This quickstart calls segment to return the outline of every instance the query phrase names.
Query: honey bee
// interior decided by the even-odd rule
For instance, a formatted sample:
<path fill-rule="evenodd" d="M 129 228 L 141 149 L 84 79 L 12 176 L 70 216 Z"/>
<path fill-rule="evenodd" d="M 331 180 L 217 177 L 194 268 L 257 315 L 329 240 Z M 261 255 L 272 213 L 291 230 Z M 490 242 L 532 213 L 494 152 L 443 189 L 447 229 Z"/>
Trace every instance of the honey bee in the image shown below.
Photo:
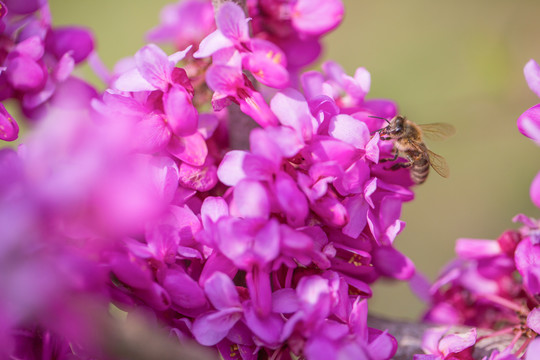
<path fill-rule="evenodd" d="M 441 140 L 447 138 L 455 133 L 455 129 L 452 125 L 445 123 L 438 123 L 418 125 L 403 116 L 397 116 L 390 120 L 384 119 L 389 125 L 379 130 L 382 140 L 395 140 L 394 147 L 394 158 L 381 160 L 381 162 L 397 160 L 398 155 L 405 158 L 409 161 L 397 163 L 390 167 L 391 170 L 396 170 L 402 168 L 411 168 L 411 178 L 415 184 L 422 184 L 428 177 L 430 164 L 439 175 L 445 178 L 449 176 L 449 168 L 445 160 L 442 156 L 436 154 L 428 149 L 423 140 L 424 137 L 436 140 Z"/>

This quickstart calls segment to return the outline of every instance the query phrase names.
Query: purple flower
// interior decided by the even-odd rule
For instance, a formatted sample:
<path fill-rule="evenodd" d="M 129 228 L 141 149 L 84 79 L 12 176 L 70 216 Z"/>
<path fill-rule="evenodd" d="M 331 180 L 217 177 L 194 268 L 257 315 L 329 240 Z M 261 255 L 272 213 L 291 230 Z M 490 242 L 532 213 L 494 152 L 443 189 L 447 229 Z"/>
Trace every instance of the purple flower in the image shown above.
<path fill-rule="evenodd" d="M 4 0 L 5 4 L 10 11 L 16 14 L 27 14 L 32 13 L 38 10 L 48 2 L 45 0 Z"/>
<path fill-rule="evenodd" d="M 306 0 L 297 0 L 292 7 L 291 16 L 292 25 L 295 29 L 302 33 L 314 36 L 319 36 L 330 31 L 339 25 L 343 17 L 344 11 L 344 7 L 341 0 L 333 0 L 329 1 L 321 0 L 316 1 Z"/>
<path fill-rule="evenodd" d="M 243 311 L 239 296 L 231 279 L 221 272 L 215 272 L 211 277 L 206 280 L 204 287 L 205 292 L 209 300 L 216 309 L 216 311 L 211 312 L 197 318 L 193 325 L 192 331 L 198 342 L 204 345 L 214 345 L 221 341 L 227 335 L 229 331 L 242 317 Z"/>
<path fill-rule="evenodd" d="M 157 46 L 153 44 L 149 44 L 140 49 L 135 55 L 135 68 L 121 74 L 116 80 L 114 84 L 115 88 L 121 91 L 131 92 L 159 90 L 167 92 L 170 86 L 175 83 L 175 65 L 184 58 L 190 48 L 180 51 L 168 56 Z"/>
<path fill-rule="evenodd" d="M 135 67 L 120 74 L 114 84 L 118 91 L 111 91 L 103 94 L 103 103 L 94 103 L 95 108 L 107 117 L 113 112 L 120 115 L 128 121 L 134 120 L 134 143 L 132 147 L 142 152 L 151 153 L 166 151 L 189 165 L 200 168 L 200 172 L 207 172 L 213 166 L 206 161 L 208 150 L 204 137 L 198 130 L 198 123 L 199 115 L 193 104 L 193 89 L 184 69 L 175 67 L 176 63 L 184 58 L 189 49 L 167 56 L 157 45 L 150 44 L 139 50 L 135 55 Z M 182 166 L 181 170 L 186 184 L 190 186 L 202 186 L 193 184 L 188 180 L 190 169 Z M 215 177 L 209 175 L 207 187 L 215 184 Z M 205 121 L 210 121 L 207 116 Z"/>
<path fill-rule="evenodd" d="M 1 26 L 6 28 L 3 35 L 4 40 L 0 46 L 3 55 L 0 59 L 0 81 L 1 85 L 0 99 L 15 98 L 20 104 L 25 117 L 32 119 L 41 119 L 52 109 L 65 108 L 73 109 L 88 106 L 89 101 L 96 96 L 96 92 L 90 85 L 70 75 L 74 66 L 86 59 L 92 54 L 97 57 L 94 52 L 94 43 L 93 36 L 89 30 L 79 27 L 68 27 L 52 28 L 50 14 L 44 1 L 11 1 L 6 4 L 11 11 L 6 17 L 6 9 L 0 12 L 3 21 Z M 25 14 L 23 19 L 15 14 Z"/>
<path fill-rule="evenodd" d="M 525 111 L 518 119 L 517 122 L 519 131 L 524 135 L 534 140 L 538 144 L 540 145 L 540 104 L 538 104 Z"/>
<path fill-rule="evenodd" d="M 425 332 L 422 343 L 423 349 L 428 355 L 415 355 L 413 360 L 447 360 L 473 360 L 472 351 L 477 339 L 476 329 L 472 329 L 466 333 L 462 334 L 456 334 L 444 335 L 447 331 L 447 329 L 442 328 L 440 329 L 430 329 Z"/>
<path fill-rule="evenodd" d="M 160 16 L 161 20 L 161 24 L 148 32 L 147 37 L 149 41 L 164 42 L 162 41 L 172 42 L 177 49 L 184 49 L 191 45 L 198 46 L 199 42 L 210 33 L 215 30 L 214 11 L 211 1 L 207 0 L 183 0 L 174 4 L 166 5 L 162 10 Z"/>
<path fill-rule="evenodd" d="M 7 111 L 3 104 L 0 103 L 0 139 L 7 141 L 11 141 L 16 140 L 18 136 L 19 128 L 17 123 L 14 119 Z"/>
<path fill-rule="evenodd" d="M 20 148 L 20 157 L 12 151 L 0 152 L 2 172 L 0 191 L 0 226 L 2 232 L 0 288 L 1 339 L 24 345 L 28 339 L 43 347 L 38 357 L 87 354 L 64 344 L 77 344 L 92 328 L 69 306 L 72 299 L 95 297 L 100 305 L 112 303 L 123 311 L 147 313 L 181 341 L 192 340 L 218 349 L 223 358 L 340 358 L 389 359 L 396 353 L 397 341 L 387 332 L 367 327 L 367 298 L 373 294 L 369 284 L 382 277 L 406 280 L 418 278 L 412 262 L 392 246 L 405 224 L 400 220 L 402 203 L 413 199 L 407 169 L 394 174 L 378 162 L 391 152 L 392 144 L 382 142 L 376 133 L 383 121 L 369 116 L 394 116 L 396 105 L 389 100 L 366 100 L 371 76 L 363 67 L 349 77 L 337 63 L 324 63 L 324 74 L 312 72 L 303 77 L 304 93 L 286 86 L 299 84 L 297 69 L 320 54 L 320 37 L 337 26 L 343 18 L 342 1 L 261 1 L 248 3 L 252 24 L 239 6 L 229 1 L 219 9 L 214 27 L 211 1 L 187 0 L 162 11 L 162 24 L 149 35 L 154 39 L 171 40 L 183 50 L 169 56 L 154 44 L 146 45 L 104 77 L 110 88 L 101 94 L 70 74 L 76 65 L 87 59 L 96 66 L 93 36 L 85 29 L 72 27 L 52 28 L 49 10 L 35 1 L 23 1 L 12 14 L 0 13 L 8 31 L 2 50 L 1 99 L 19 98 L 26 115 L 45 118 L 30 134 L 28 143 Z M 233 111 L 221 112 L 231 101 L 261 126 L 243 135 L 249 139 L 249 150 L 229 150 L 227 124 L 235 120 Z M 36 314 L 34 325 L 43 327 L 44 338 L 17 339 L 12 336 L 29 314 Z M 2 106 L 5 139 L 16 136 L 16 126 Z M 27 14 L 20 23 L 11 15 L 40 9 L 40 14 Z M 536 328 L 536 313 L 529 311 L 530 328 Z M 9 258 L 12 253 L 22 254 L 22 263 Z M 281 91 L 257 87 L 252 78 L 262 84 Z M 193 58 L 187 53 L 201 43 Z M 42 267 L 38 282 L 33 274 Z M 59 338 L 48 335 L 54 328 Z"/>
<path fill-rule="evenodd" d="M 241 65 L 248 70 L 262 83 L 271 87 L 282 88 L 288 86 L 289 75 L 286 69 L 286 60 L 285 55 L 279 47 L 263 39 L 251 39 L 248 30 L 248 21 L 241 7 L 233 2 L 225 2 L 220 8 L 216 16 L 216 22 L 218 29 L 203 39 L 194 57 L 201 58 L 213 55 L 213 65 L 230 65 L 231 58 L 238 54 L 242 58 Z M 237 68 L 238 74 L 241 78 L 241 70 Z M 216 91 L 214 87 L 210 86 Z"/>
<path fill-rule="evenodd" d="M 525 78 L 528 84 L 530 89 L 540 98 L 540 67 L 535 60 L 531 59 L 524 67 L 524 72 Z"/>
<path fill-rule="evenodd" d="M 92 33 L 88 30 L 80 27 L 58 27 L 53 29 L 48 33 L 46 41 L 46 49 L 49 51 L 59 60 L 68 52 L 76 64 L 81 62 L 86 59 L 94 50 L 94 41 Z"/>
<path fill-rule="evenodd" d="M 540 244 L 533 244 L 530 237 L 527 237 L 521 241 L 517 247 L 515 253 L 515 260 L 517 269 L 523 278 L 523 283 L 525 290 L 533 296 L 540 294 Z"/>
<path fill-rule="evenodd" d="M 288 60 L 288 66 L 293 76 L 298 69 L 316 60 L 321 51 L 320 37 L 338 26 L 343 17 L 344 9 L 341 0 L 321 1 L 264 1 L 248 2 L 249 15 L 253 18 L 252 25 L 254 33 L 258 36 L 269 40 L 280 47 L 284 52 Z"/>
<path fill-rule="evenodd" d="M 277 119 L 260 93 L 256 91 L 250 81 L 237 68 L 223 65 L 213 65 L 207 70 L 206 80 L 210 88 L 214 91 L 213 106 L 215 111 L 219 111 L 226 106 L 232 101 L 238 103 L 242 112 L 250 116 L 263 127 L 277 125 Z"/>

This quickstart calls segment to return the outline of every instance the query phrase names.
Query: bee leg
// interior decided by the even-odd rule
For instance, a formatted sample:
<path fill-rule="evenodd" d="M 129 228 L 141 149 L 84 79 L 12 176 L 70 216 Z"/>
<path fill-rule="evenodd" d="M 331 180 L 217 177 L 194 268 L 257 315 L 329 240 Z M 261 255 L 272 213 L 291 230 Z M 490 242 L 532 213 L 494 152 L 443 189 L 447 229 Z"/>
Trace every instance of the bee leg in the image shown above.
<path fill-rule="evenodd" d="M 380 163 L 392 161 L 395 161 L 396 160 L 398 156 L 398 152 L 394 150 L 393 149 L 394 155 L 394 157 L 392 158 L 380 159 L 379 162 Z"/>
<path fill-rule="evenodd" d="M 380 137 L 380 140 L 390 140 L 393 138 L 389 137 Z"/>
<path fill-rule="evenodd" d="M 391 170 L 393 171 L 398 170 L 402 168 L 408 168 L 412 166 L 413 162 L 412 161 L 410 162 L 405 162 L 397 163 L 388 168 L 385 168 L 385 170 Z"/>

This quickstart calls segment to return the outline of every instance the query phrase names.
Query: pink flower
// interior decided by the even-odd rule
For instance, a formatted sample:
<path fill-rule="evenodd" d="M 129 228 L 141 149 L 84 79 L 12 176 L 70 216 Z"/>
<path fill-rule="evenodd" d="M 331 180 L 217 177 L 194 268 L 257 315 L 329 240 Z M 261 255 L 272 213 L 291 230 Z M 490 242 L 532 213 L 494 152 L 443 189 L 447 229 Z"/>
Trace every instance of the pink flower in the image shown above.
<path fill-rule="evenodd" d="M 30 0 L 17 2 L 10 1 L 0 12 L 2 18 L 2 30 L 6 24 L 6 30 L 3 35 L 4 40 L 0 46 L 3 55 L 0 60 L 0 82 L 3 86 L 0 92 L 0 99 L 15 98 L 19 101 L 23 112 L 26 117 L 33 119 L 43 118 L 50 109 L 57 108 L 75 108 L 82 104 L 87 107 L 89 100 L 97 95 L 95 90 L 81 80 L 70 75 L 75 65 L 87 59 L 94 51 L 94 43 L 93 36 L 89 30 L 76 26 L 52 28 L 48 8 L 43 1 Z M 78 95 L 66 96 L 66 92 L 72 91 L 77 86 Z M 24 21 L 14 14 L 25 14 Z M 12 12 L 5 17 L 8 7 Z M 59 101 L 69 97 L 69 102 Z M 73 102 L 70 106 L 65 104 Z"/>
<path fill-rule="evenodd" d="M 295 29 L 302 33 L 314 36 L 319 36 L 330 31 L 339 25 L 344 15 L 344 7 L 341 0 L 319 0 L 315 1 L 309 0 L 297 0 L 292 7 L 291 16 L 292 25 Z"/>
<path fill-rule="evenodd" d="M 472 351 L 477 338 L 476 329 L 472 329 L 466 333 L 462 334 L 456 334 L 444 335 L 448 330 L 443 328 L 441 329 L 430 329 L 425 332 L 423 339 L 422 346 L 427 355 L 414 355 L 414 360 L 459 360 L 473 360 Z"/>
<path fill-rule="evenodd" d="M 248 22 L 242 9 L 233 2 L 225 2 L 220 8 L 216 16 L 216 21 L 218 29 L 206 37 L 201 43 L 198 50 L 193 56 L 197 58 L 203 58 L 214 54 L 213 61 L 215 65 L 226 65 L 236 53 L 240 54 L 242 66 L 253 74 L 257 80 L 266 85 L 277 88 L 283 88 L 288 85 L 289 77 L 286 67 L 286 58 L 281 49 L 272 43 L 262 39 L 251 39 L 248 30 Z M 241 76 L 241 71 L 238 67 L 238 76 Z M 227 61 L 222 54 L 226 54 Z"/>
<path fill-rule="evenodd" d="M 134 130 L 135 134 L 133 147 L 142 152 L 153 153 L 165 150 L 177 158 L 190 165 L 200 167 L 205 164 L 208 151 L 204 137 L 198 130 L 198 123 L 199 115 L 192 102 L 193 96 L 193 89 L 185 71 L 174 66 L 177 62 L 183 59 L 189 49 L 167 56 L 157 45 L 150 44 L 139 50 L 135 55 L 135 67 L 119 75 L 113 85 L 124 94 L 116 94 L 112 91 L 104 94 L 103 99 L 104 104 L 94 103 L 95 107 L 106 116 L 110 116 L 111 111 L 121 115 L 128 120 L 135 120 Z M 211 178 L 209 182 L 215 184 Z"/>
<path fill-rule="evenodd" d="M 540 67 L 535 60 L 531 59 L 524 67 L 524 72 L 525 78 L 528 84 L 530 89 L 540 98 Z"/>
<path fill-rule="evenodd" d="M 250 116 L 263 127 L 277 125 L 277 120 L 260 93 L 256 91 L 250 81 L 243 74 L 233 67 L 218 65 L 214 65 L 207 70 L 206 79 L 209 87 L 216 92 L 214 94 L 213 104 L 214 110 L 218 111 L 233 101 L 239 104 L 242 111 L 246 114 Z"/>
<path fill-rule="evenodd" d="M 88 30 L 80 27 L 58 27 L 53 29 L 49 33 L 46 40 L 46 49 L 52 53 L 59 61 L 68 52 L 76 64 L 81 62 L 86 59 L 94 50 L 94 41 L 92 33 Z"/>
<path fill-rule="evenodd" d="M 160 16 L 161 20 L 161 24 L 157 27 L 149 31 L 147 35 L 148 40 L 160 42 L 167 41 L 172 42 L 177 49 L 183 49 L 191 45 L 198 46 L 199 42 L 210 33 L 215 30 L 214 11 L 211 1 L 207 0 L 183 0 L 173 4 L 166 5 L 162 10 Z"/>
<path fill-rule="evenodd" d="M 6 5 L 9 10 L 16 14 L 27 14 L 32 13 L 40 9 L 44 5 L 46 4 L 46 0 L 4 0 Z"/>
<path fill-rule="evenodd" d="M 0 103 L 0 139 L 6 141 L 11 141 L 16 140 L 18 136 L 19 128 L 17 123 L 14 119 L 7 111 L 3 104 Z"/>
<path fill-rule="evenodd" d="M 253 30 L 256 35 L 268 39 L 282 49 L 288 58 L 288 66 L 293 75 L 300 68 L 314 61 L 321 53 L 320 37 L 338 26 L 343 17 L 344 9 L 341 0 L 309 1 L 283 1 L 261 0 L 248 5 L 249 14 L 253 19 Z"/>

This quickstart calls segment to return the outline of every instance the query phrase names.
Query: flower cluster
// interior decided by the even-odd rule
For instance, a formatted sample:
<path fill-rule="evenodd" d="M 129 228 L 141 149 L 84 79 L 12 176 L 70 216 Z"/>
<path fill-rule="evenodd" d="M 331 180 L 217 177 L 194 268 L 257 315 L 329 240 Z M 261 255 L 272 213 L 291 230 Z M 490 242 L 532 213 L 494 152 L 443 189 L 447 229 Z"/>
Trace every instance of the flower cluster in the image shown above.
<path fill-rule="evenodd" d="M 215 25 L 210 1 L 187 0 L 163 10 L 163 24 L 149 34 L 153 40 L 171 40 L 182 50 L 169 55 L 152 43 L 141 48 L 132 58 L 121 61 L 105 79 L 109 88 L 101 94 L 64 86 L 77 80 L 69 75 L 74 64 L 86 59 L 94 49 L 90 34 L 83 29 L 52 29 L 44 1 L 7 2 L 1 13 L 6 25 L 2 37 L 9 39 L 1 80 L 9 84 L 7 96 L 19 99 L 26 114 L 43 116 L 18 151 L 4 150 L 0 153 L 0 216 L 2 245 L 0 249 L 0 343 L 5 354 L 17 358 L 102 357 L 98 339 L 88 334 L 94 323 L 86 309 L 89 296 L 99 314 L 110 303 L 127 313 L 149 313 L 181 343 L 192 338 L 202 345 L 215 347 L 224 359 L 289 358 L 293 356 L 311 359 L 340 358 L 391 359 L 398 345 L 390 333 L 367 327 L 367 300 L 371 295 L 370 284 L 382 277 L 409 281 L 416 274 L 412 262 L 392 246 L 405 224 L 400 218 L 402 203 L 413 199 L 409 169 L 390 171 L 379 160 L 392 157 L 393 143 L 378 137 L 385 120 L 398 114 L 394 101 L 368 98 L 370 74 L 361 67 L 350 77 L 336 62 L 325 62 L 321 71 L 296 72 L 317 57 L 320 50 L 304 51 L 305 58 L 294 55 L 301 48 L 319 49 L 319 38 L 339 24 L 343 15 L 342 1 L 249 1 L 251 21 L 234 2 L 225 2 L 217 11 Z M 235 114 L 249 117 L 260 126 L 242 135 L 249 139 L 249 149 L 231 149 L 227 133 L 238 130 Z M 17 125 L 2 107 L 2 128 L 8 140 Z M 36 278 L 37 268 L 47 268 Z"/>
<path fill-rule="evenodd" d="M 468 348 L 485 338 L 502 334 L 514 334 L 514 339 L 502 353 L 495 351 L 488 360 L 502 359 L 513 360 L 526 351 L 526 359 L 536 358 L 540 344 L 540 340 L 533 340 L 540 332 L 540 222 L 520 213 L 513 220 L 524 225 L 518 230 L 508 230 L 502 233 L 497 240 L 459 239 L 456 244 L 457 258 L 447 265 L 431 288 L 432 298 L 431 307 L 425 316 L 425 320 L 436 323 L 457 324 L 493 329 L 494 333 L 477 339 L 466 336 L 459 346 L 466 343 Z M 517 124 L 521 133 L 540 144 L 540 104 L 525 111 L 518 119 Z M 532 91 L 540 96 L 540 67 L 534 60 L 530 60 L 524 68 L 525 77 Z M 531 201 L 540 208 L 540 174 L 533 181 L 530 189 Z M 470 359 L 470 355 L 454 355 L 453 359 Z M 521 346 L 515 346 L 522 336 L 525 340 Z"/>
<path fill-rule="evenodd" d="M 48 4 L 44 1 L 9 0 L 4 3 L 0 2 L 0 101 L 13 98 L 18 101 L 25 116 L 32 119 L 41 118 L 51 104 L 75 108 L 87 106 L 90 100 L 97 95 L 96 91 L 84 81 L 70 75 L 75 66 L 88 58 L 94 50 L 94 42 L 92 34 L 85 28 L 72 26 L 62 27 L 52 27 Z M 0 139 L 7 141 L 15 140 L 18 135 L 18 124 L 7 112 L 4 106 L 0 104 Z M 72 101 L 66 101 L 67 96 Z"/>
<path fill-rule="evenodd" d="M 344 15 L 344 8 L 341 0 L 295 0 L 275 1 L 261 0 L 263 1 L 249 0 L 247 2 L 249 16 L 253 18 L 253 33 L 271 41 L 279 46 L 287 56 L 289 71 L 294 72 L 311 63 L 319 57 L 322 48 L 320 40 L 321 36 L 330 31 L 339 25 Z"/>

